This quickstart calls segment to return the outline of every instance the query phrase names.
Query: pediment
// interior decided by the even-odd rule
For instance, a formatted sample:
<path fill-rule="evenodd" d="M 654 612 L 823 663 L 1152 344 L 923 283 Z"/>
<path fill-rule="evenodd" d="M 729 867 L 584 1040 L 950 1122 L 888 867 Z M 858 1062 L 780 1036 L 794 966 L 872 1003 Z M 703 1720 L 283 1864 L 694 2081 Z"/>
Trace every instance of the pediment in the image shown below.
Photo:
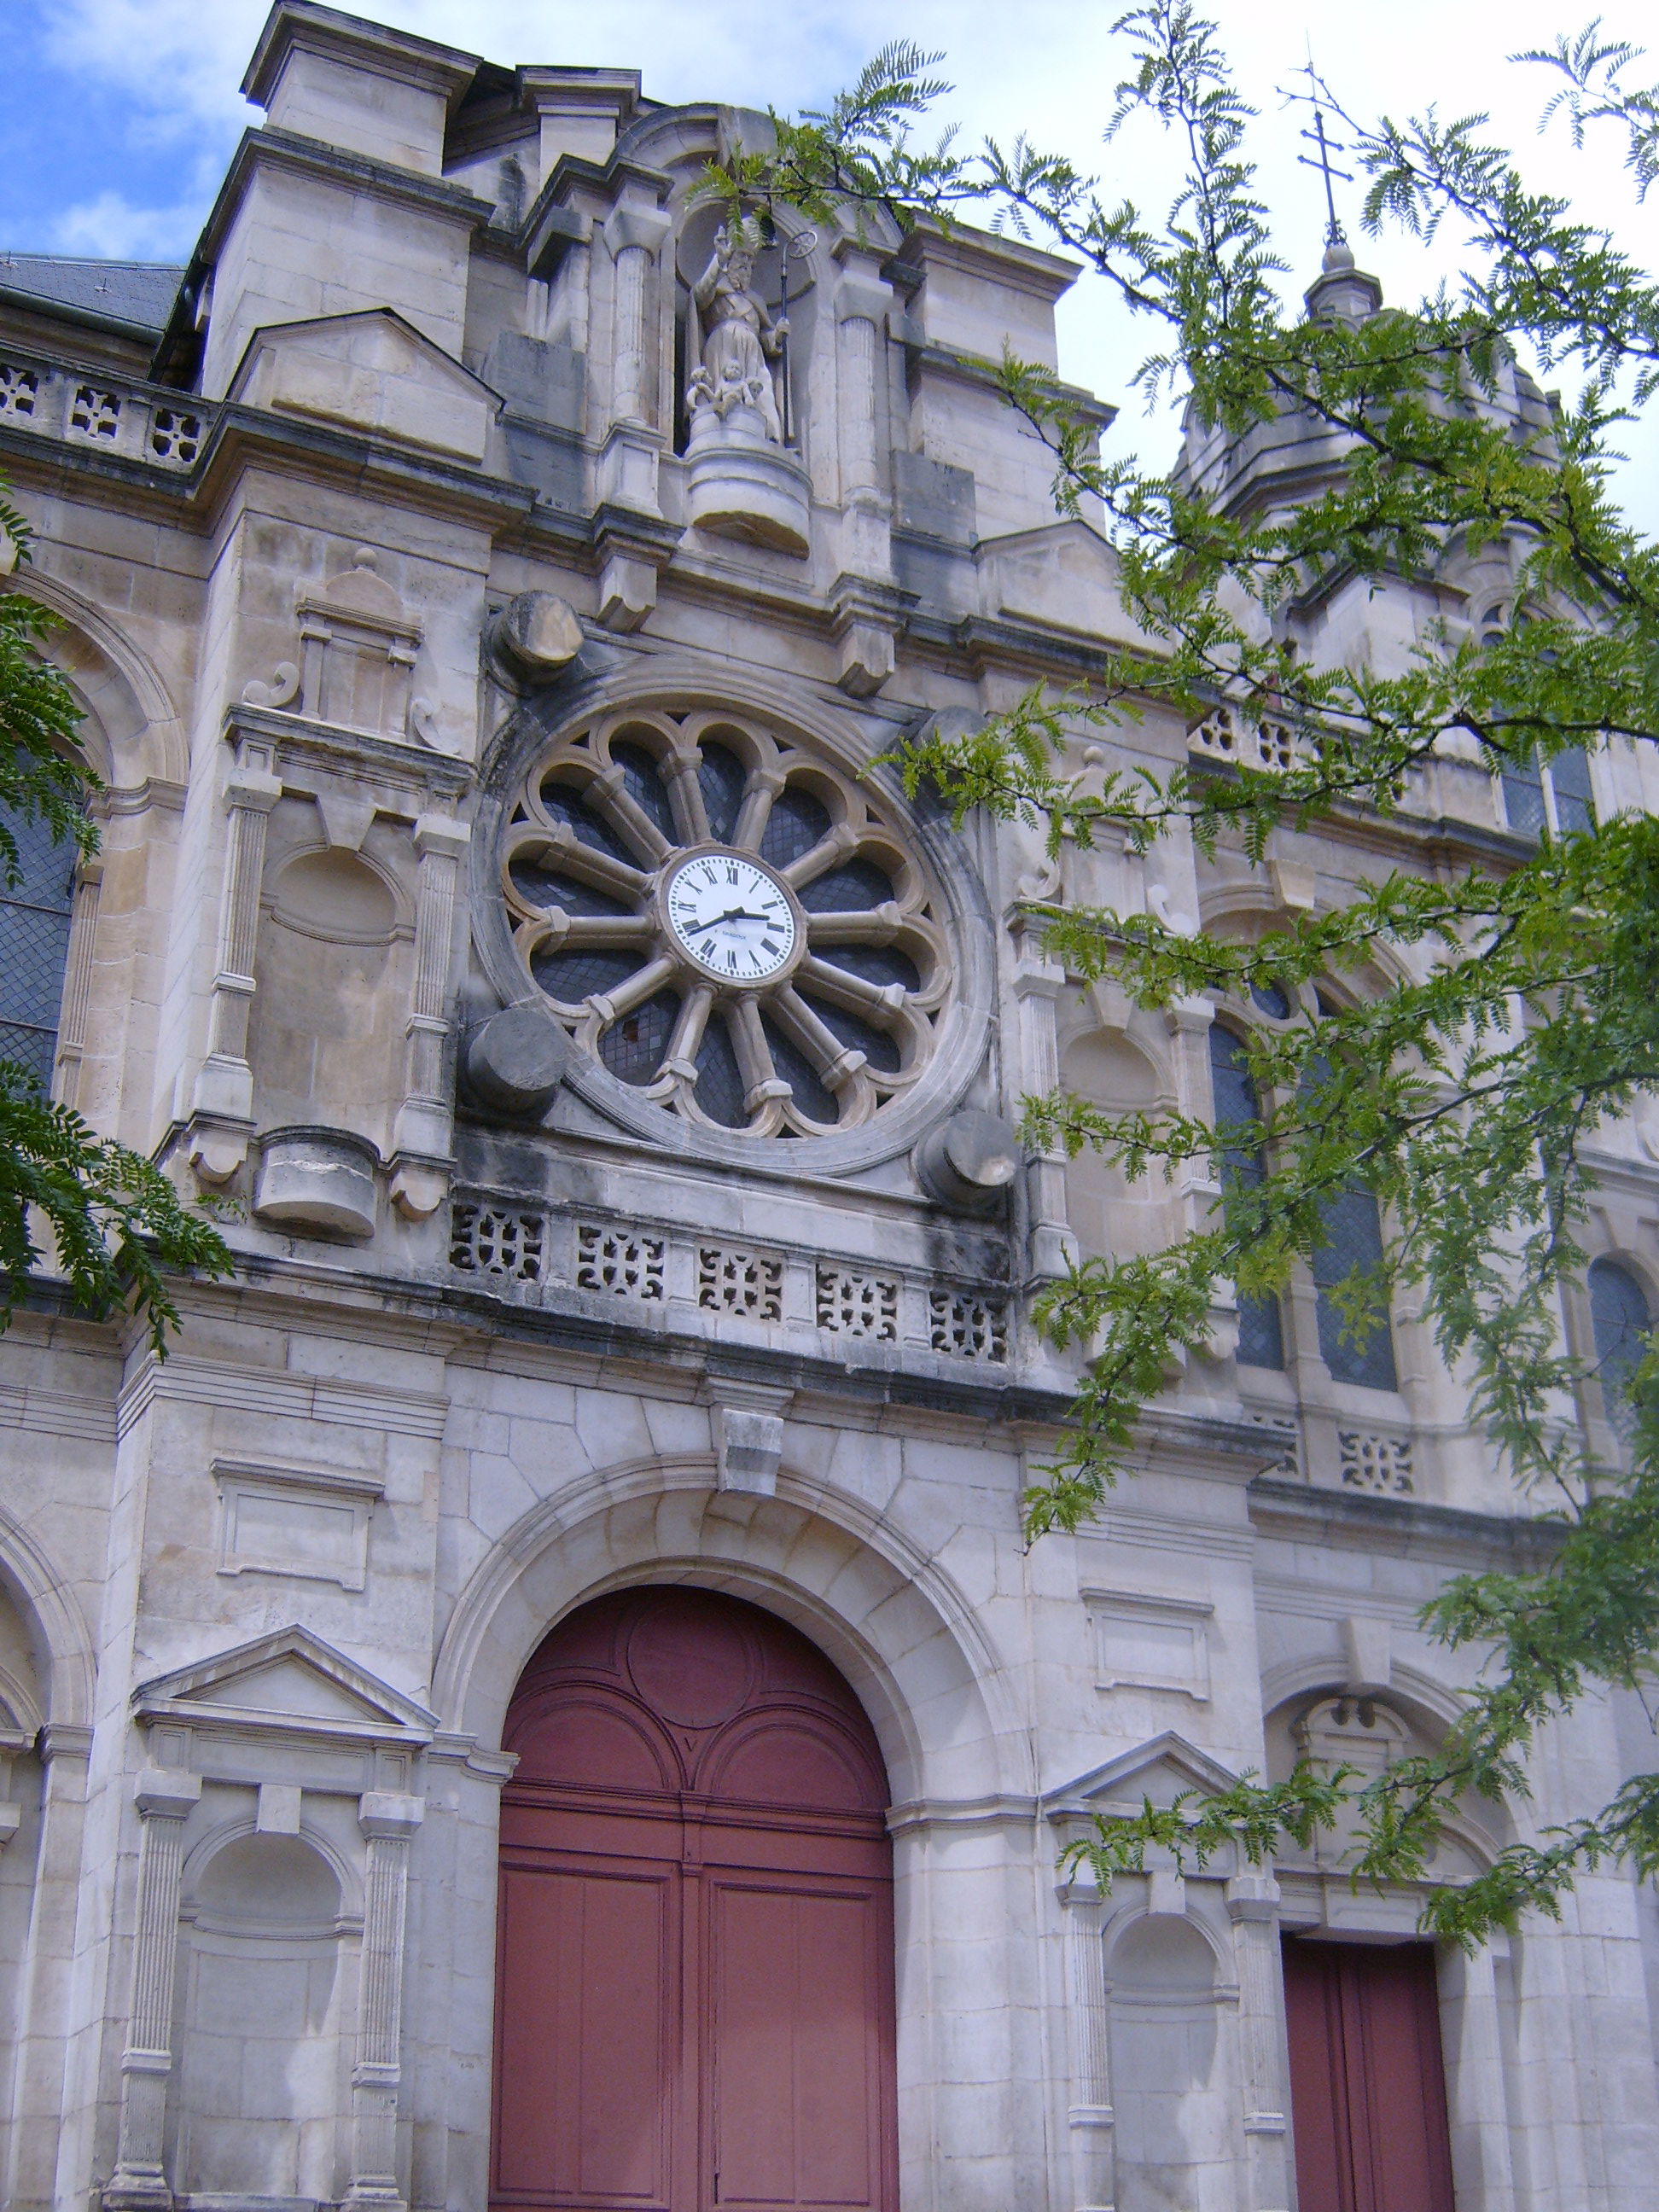
<path fill-rule="evenodd" d="M 981 541 L 975 555 L 985 588 L 985 611 L 1100 637 L 1120 634 L 1125 627 L 1115 587 L 1116 563 L 1111 549 L 1101 534 L 1081 520 L 1068 520 Z"/>
<path fill-rule="evenodd" d="M 1085 1820 L 1096 1814 L 1133 1814 L 1139 1812 L 1146 1798 L 1159 1808 L 1169 1808 L 1183 1792 L 1214 1796 L 1232 1788 L 1240 1777 L 1174 1730 L 1166 1730 L 1142 1745 L 1091 1771 L 1043 1796 L 1043 1809 L 1050 1820 L 1060 1823 Z"/>
<path fill-rule="evenodd" d="M 234 401 L 372 434 L 474 462 L 483 460 L 491 423 L 500 410 L 500 396 L 393 310 L 377 308 L 331 317 L 266 326 L 254 332 L 228 395 Z"/>
<path fill-rule="evenodd" d="M 361 1740 L 430 1741 L 437 1717 L 297 1624 L 143 1684 L 134 1695 L 135 1711 L 146 1723 L 167 1718 L 201 1724 L 319 1733 Z"/>

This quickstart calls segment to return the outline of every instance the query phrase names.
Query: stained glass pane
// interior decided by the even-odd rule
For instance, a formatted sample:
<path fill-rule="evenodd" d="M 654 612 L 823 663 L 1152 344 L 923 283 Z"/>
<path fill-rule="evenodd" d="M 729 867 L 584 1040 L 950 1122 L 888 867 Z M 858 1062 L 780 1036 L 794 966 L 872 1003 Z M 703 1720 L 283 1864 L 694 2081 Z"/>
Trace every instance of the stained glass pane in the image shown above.
<path fill-rule="evenodd" d="M 1591 829 L 1595 824 L 1589 760 L 1583 750 L 1574 748 L 1555 755 L 1549 765 L 1555 798 L 1558 828 L 1562 836 L 1576 834 Z"/>
<path fill-rule="evenodd" d="M 1329 1291 L 1355 1272 L 1380 1275 L 1384 1250 L 1376 1198 L 1364 1188 L 1350 1188 L 1323 1202 L 1321 1211 L 1328 1242 L 1314 1254 L 1312 1271 L 1317 1291 L 1317 1313 L 1321 1353 L 1334 1379 L 1386 1390 L 1398 1387 L 1390 1326 L 1386 1312 L 1381 1313 L 1359 1345 L 1345 1328 L 1343 1312 Z"/>
<path fill-rule="evenodd" d="M 708 1021 L 696 1058 L 697 1077 L 694 1091 L 698 1106 L 711 1119 L 728 1127 L 743 1127 L 748 1120 L 744 1103 L 746 1088 L 726 1024 L 718 1013 Z"/>
<path fill-rule="evenodd" d="M 773 802 L 760 848 L 761 857 L 775 867 L 787 867 L 817 846 L 829 833 L 831 824 L 829 811 L 811 793 L 788 785 Z"/>
<path fill-rule="evenodd" d="M 515 888 L 530 904 L 541 908 L 557 907 L 572 915 L 595 917 L 617 917 L 630 915 L 634 909 L 623 901 L 561 872 L 548 868 L 525 856 L 513 860 L 508 871 Z"/>
<path fill-rule="evenodd" d="M 647 956 L 642 947 L 557 951 L 532 958 L 532 971 L 538 985 L 551 997 L 567 1006 L 578 1006 L 591 994 L 608 994 L 637 971 Z"/>
<path fill-rule="evenodd" d="M 579 842 L 631 866 L 638 865 L 635 855 L 597 812 L 590 811 L 579 793 L 570 786 L 550 780 L 544 783 L 539 795 L 543 805 L 551 819 L 568 824 Z"/>
<path fill-rule="evenodd" d="M 893 898 L 893 886 L 884 873 L 868 860 L 854 859 L 844 862 L 805 885 L 799 893 L 801 905 L 811 913 L 866 911 Z"/>
<path fill-rule="evenodd" d="M 627 742 L 613 742 L 610 749 L 612 762 L 623 769 L 625 792 L 663 834 L 672 841 L 677 836 L 666 790 L 660 779 L 656 759 L 643 745 Z"/>
<path fill-rule="evenodd" d="M 913 961 L 897 948 L 867 945 L 814 946 L 815 956 L 882 988 L 896 983 L 908 991 L 915 992 L 921 988 L 921 975 Z"/>
<path fill-rule="evenodd" d="M 1546 814 L 1540 775 L 1535 756 L 1522 761 L 1508 761 L 1501 775 L 1506 819 L 1509 828 L 1517 835 L 1533 836 L 1540 836 L 1546 826 Z"/>
<path fill-rule="evenodd" d="M 1643 1286 L 1629 1271 L 1611 1261 L 1599 1259 L 1591 1264 L 1588 1276 L 1596 1363 L 1607 1419 L 1617 1434 L 1627 1438 L 1634 1427 L 1635 1408 L 1630 1395 L 1631 1381 L 1648 1351 L 1645 1340 L 1654 1323 Z"/>
<path fill-rule="evenodd" d="M 831 1126 L 838 1120 L 839 1109 L 834 1095 L 824 1086 L 814 1066 L 769 1018 L 763 1017 L 763 1026 L 777 1076 L 789 1085 L 796 1107 L 811 1120 Z"/>
<path fill-rule="evenodd" d="M 663 990 L 605 1030 L 600 1040 L 600 1054 L 606 1066 L 623 1080 L 638 1085 L 647 1085 L 655 1077 L 679 1012 L 679 995 L 670 990 Z"/>
<path fill-rule="evenodd" d="M 1224 1138 L 1229 1128 L 1260 1121 L 1259 1103 L 1243 1043 L 1222 1025 L 1214 1023 L 1209 1031 L 1215 1123 Z M 1238 1359 L 1244 1364 L 1282 1370 L 1285 1364 L 1280 1313 L 1277 1299 L 1240 1297 Z M 1222 1164 L 1224 1188 L 1253 1187 L 1261 1181 L 1266 1170 L 1260 1151 L 1242 1144 L 1224 1146 Z"/>
<path fill-rule="evenodd" d="M 723 842 L 730 840 L 743 799 L 747 781 L 746 772 L 740 760 L 725 747 L 707 740 L 702 744 L 698 780 L 711 838 Z"/>
<path fill-rule="evenodd" d="M 0 1056 L 28 1068 L 44 1090 L 51 1085 L 68 945 L 76 854 L 72 844 L 54 841 L 46 824 L 7 815 L 17 846 L 20 880 L 9 888 L 0 883 Z"/>
<path fill-rule="evenodd" d="M 857 1014 L 803 991 L 818 1018 L 843 1046 L 863 1052 L 871 1067 L 883 1073 L 896 1073 L 901 1065 L 901 1051 L 896 1039 Z"/>
<path fill-rule="evenodd" d="M 1291 1001 L 1283 989 L 1275 983 L 1251 982 L 1249 994 L 1255 1006 L 1272 1018 L 1280 1020 L 1289 1019 L 1292 1011 Z"/>

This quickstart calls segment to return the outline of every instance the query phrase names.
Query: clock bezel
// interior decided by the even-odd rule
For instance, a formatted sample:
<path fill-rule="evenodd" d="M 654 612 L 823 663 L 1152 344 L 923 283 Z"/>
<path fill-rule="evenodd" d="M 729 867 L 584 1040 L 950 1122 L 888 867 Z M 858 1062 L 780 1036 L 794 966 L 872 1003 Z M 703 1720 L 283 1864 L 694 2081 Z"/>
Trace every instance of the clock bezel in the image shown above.
<path fill-rule="evenodd" d="M 717 841 L 678 850 L 671 865 L 659 874 L 653 895 L 658 926 L 665 950 L 702 982 L 725 996 L 763 995 L 786 982 L 807 953 L 807 932 L 805 911 L 781 874 L 753 854 Z M 675 929 L 668 903 L 671 884 L 700 860 L 712 859 L 734 861 L 750 868 L 775 886 L 788 905 L 793 931 L 792 945 L 785 960 L 760 977 L 733 977 L 705 962 Z"/>

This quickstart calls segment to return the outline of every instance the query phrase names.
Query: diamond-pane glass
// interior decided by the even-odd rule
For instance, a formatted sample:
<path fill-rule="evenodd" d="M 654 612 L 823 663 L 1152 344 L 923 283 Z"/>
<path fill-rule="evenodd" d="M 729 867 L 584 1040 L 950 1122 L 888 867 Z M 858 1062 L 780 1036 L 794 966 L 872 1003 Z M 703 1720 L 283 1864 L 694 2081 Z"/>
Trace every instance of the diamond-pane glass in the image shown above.
<path fill-rule="evenodd" d="M 882 988 L 896 983 L 910 993 L 921 989 L 921 975 L 913 961 L 896 947 L 862 945 L 826 946 L 814 949 L 819 957 Z"/>
<path fill-rule="evenodd" d="M 680 1002 L 678 994 L 665 989 L 605 1030 L 600 1041 L 600 1053 L 605 1065 L 623 1080 L 641 1086 L 653 1080 L 678 1015 Z"/>
<path fill-rule="evenodd" d="M 1636 1409 L 1631 1396 L 1631 1380 L 1648 1352 L 1646 1340 L 1654 1324 L 1644 1288 L 1629 1271 L 1611 1261 L 1599 1259 L 1591 1264 L 1588 1277 L 1596 1364 L 1607 1420 L 1619 1436 L 1628 1437 L 1634 1426 Z"/>
<path fill-rule="evenodd" d="M 710 837 L 720 842 L 727 842 L 733 833 L 746 786 L 747 774 L 740 760 L 727 748 L 705 739 L 700 747 L 701 757 L 698 776 Z"/>
<path fill-rule="evenodd" d="M 811 994 L 804 988 L 802 994 L 810 1002 L 816 1015 L 844 1046 L 863 1053 L 870 1066 L 884 1073 L 897 1073 L 902 1060 L 896 1040 L 854 1013 Z"/>
<path fill-rule="evenodd" d="M 872 863 L 858 858 L 844 862 L 810 882 L 798 894 L 803 907 L 812 913 L 866 911 L 893 899 L 892 882 Z"/>
<path fill-rule="evenodd" d="M 1541 779 L 1535 757 L 1522 763 L 1511 763 L 1504 767 L 1502 780 L 1506 821 L 1510 830 L 1521 836 L 1538 836 L 1547 825 Z"/>
<path fill-rule="evenodd" d="M 0 885 L 0 1055 L 27 1067 L 45 1090 L 51 1083 L 68 945 L 76 854 L 74 845 L 54 841 L 46 823 L 5 817 L 16 842 L 20 879 L 14 886 Z"/>
<path fill-rule="evenodd" d="M 509 873 L 515 888 L 531 905 L 545 908 L 557 907 L 570 914 L 591 917 L 622 917 L 630 915 L 634 909 L 621 900 L 565 874 L 537 865 L 534 861 L 520 857 L 511 861 Z"/>
<path fill-rule="evenodd" d="M 829 833 L 831 824 L 829 811 L 810 793 L 795 787 L 787 787 L 773 801 L 760 848 L 760 857 L 776 867 L 786 868 L 817 845 Z"/>
<path fill-rule="evenodd" d="M 556 952 L 532 959 L 532 971 L 538 986 L 562 1005 L 578 1006 L 592 994 L 608 994 L 637 971 L 646 956 L 643 948 Z"/>
<path fill-rule="evenodd" d="M 698 1106 L 711 1120 L 730 1127 L 743 1127 L 747 1119 L 744 1103 L 747 1090 L 726 1022 L 718 1014 L 710 1018 L 696 1059 L 697 1074 L 694 1094 Z"/>
<path fill-rule="evenodd" d="M 540 799 L 550 818 L 567 824 L 580 842 L 629 866 L 637 866 L 636 857 L 597 812 L 589 809 L 580 794 L 568 785 L 550 779 L 541 787 Z"/>
<path fill-rule="evenodd" d="M 655 757 L 643 746 L 634 743 L 618 742 L 611 745 L 611 760 L 622 768 L 626 793 L 663 834 L 672 840 L 676 834 L 668 794 L 660 778 Z"/>
<path fill-rule="evenodd" d="M 1595 823 L 1589 762 L 1583 750 L 1572 748 L 1553 757 L 1549 770 L 1555 796 L 1558 828 L 1562 835 L 1576 834 L 1591 829 Z"/>
<path fill-rule="evenodd" d="M 824 1086 L 814 1066 L 769 1018 L 763 1017 L 763 1026 L 777 1077 L 788 1083 L 796 1105 L 807 1118 L 830 1126 L 838 1120 L 838 1107 L 833 1094 Z"/>
<path fill-rule="evenodd" d="M 1209 1031 L 1215 1123 L 1224 1139 L 1228 1129 L 1260 1121 L 1259 1103 L 1243 1043 L 1222 1025 L 1214 1023 Z M 1239 1334 L 1237 1358 L 1243 1364 L 1281 1370 L 1285 1365 L 1280 1314 L 1277 1298 L 1241 1297 L 1238 1300 Z M 1260 1151 L 1244 1145 L 1224 1145 L 1222 1162 L 1224 1189 L 1253 1187 L 1261 1182 L 1266 1170 Z"/>
<path fill-rule="evenodd" d="M 1386 1310 L 1378 1314 L 1360 1344 L 1345 1327 L 1342 1312 L 1329 1291 L 1355 1272 L 1375 1277 L 1379 1284 L 1384 1250 L 1376 1198 L 1364 1188 L 1350 1188 L 1322 1202 L 1321 1212 L 1327 1241 L 1314 1255 L 1312 1270 L 1317 1291 L 1317 1314 L 1321 1354 L 1334 1379 L 1390 1391 L 1398 1387 L 1391 1332 Z"/>

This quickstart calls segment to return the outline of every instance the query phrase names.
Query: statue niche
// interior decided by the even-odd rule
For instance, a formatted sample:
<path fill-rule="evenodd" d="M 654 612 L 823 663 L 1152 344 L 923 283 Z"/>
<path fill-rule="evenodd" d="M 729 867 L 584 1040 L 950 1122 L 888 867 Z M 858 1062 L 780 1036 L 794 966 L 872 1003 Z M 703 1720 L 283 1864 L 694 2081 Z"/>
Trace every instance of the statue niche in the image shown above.
<path fill-rule="evenodd" d="M 724 225 L 716 235 L 709 263 L 692 289 L 692 337 L 698 364 L 689 380 L 687 403 L 694 424 L 702 411 L 711 409 L 723 424 L 739 406 L 759 415 L 762 434 L 780 447 L 784 443 L 780 397 L 771 364 L 781 362 L 789 326 L 787 317 L 775 319 L 753 283 L 759 240 L 753 225 Z"/>
<path fill-rule="evenodd" d="M 686 446 L 688 520 L 710 534 L 760 544 L 799 556 L 809 551 L 810 489 L 806 471 L 785 446 L 786 393 L 783 384 L 790 320 L 769 305 L 756 280 L 763 242 L 757 221 L 747 217 L 720 226 L 700 272 L 690 283 L 686 357 L 691 365 L 684 395 L 690 425 Z"/>

